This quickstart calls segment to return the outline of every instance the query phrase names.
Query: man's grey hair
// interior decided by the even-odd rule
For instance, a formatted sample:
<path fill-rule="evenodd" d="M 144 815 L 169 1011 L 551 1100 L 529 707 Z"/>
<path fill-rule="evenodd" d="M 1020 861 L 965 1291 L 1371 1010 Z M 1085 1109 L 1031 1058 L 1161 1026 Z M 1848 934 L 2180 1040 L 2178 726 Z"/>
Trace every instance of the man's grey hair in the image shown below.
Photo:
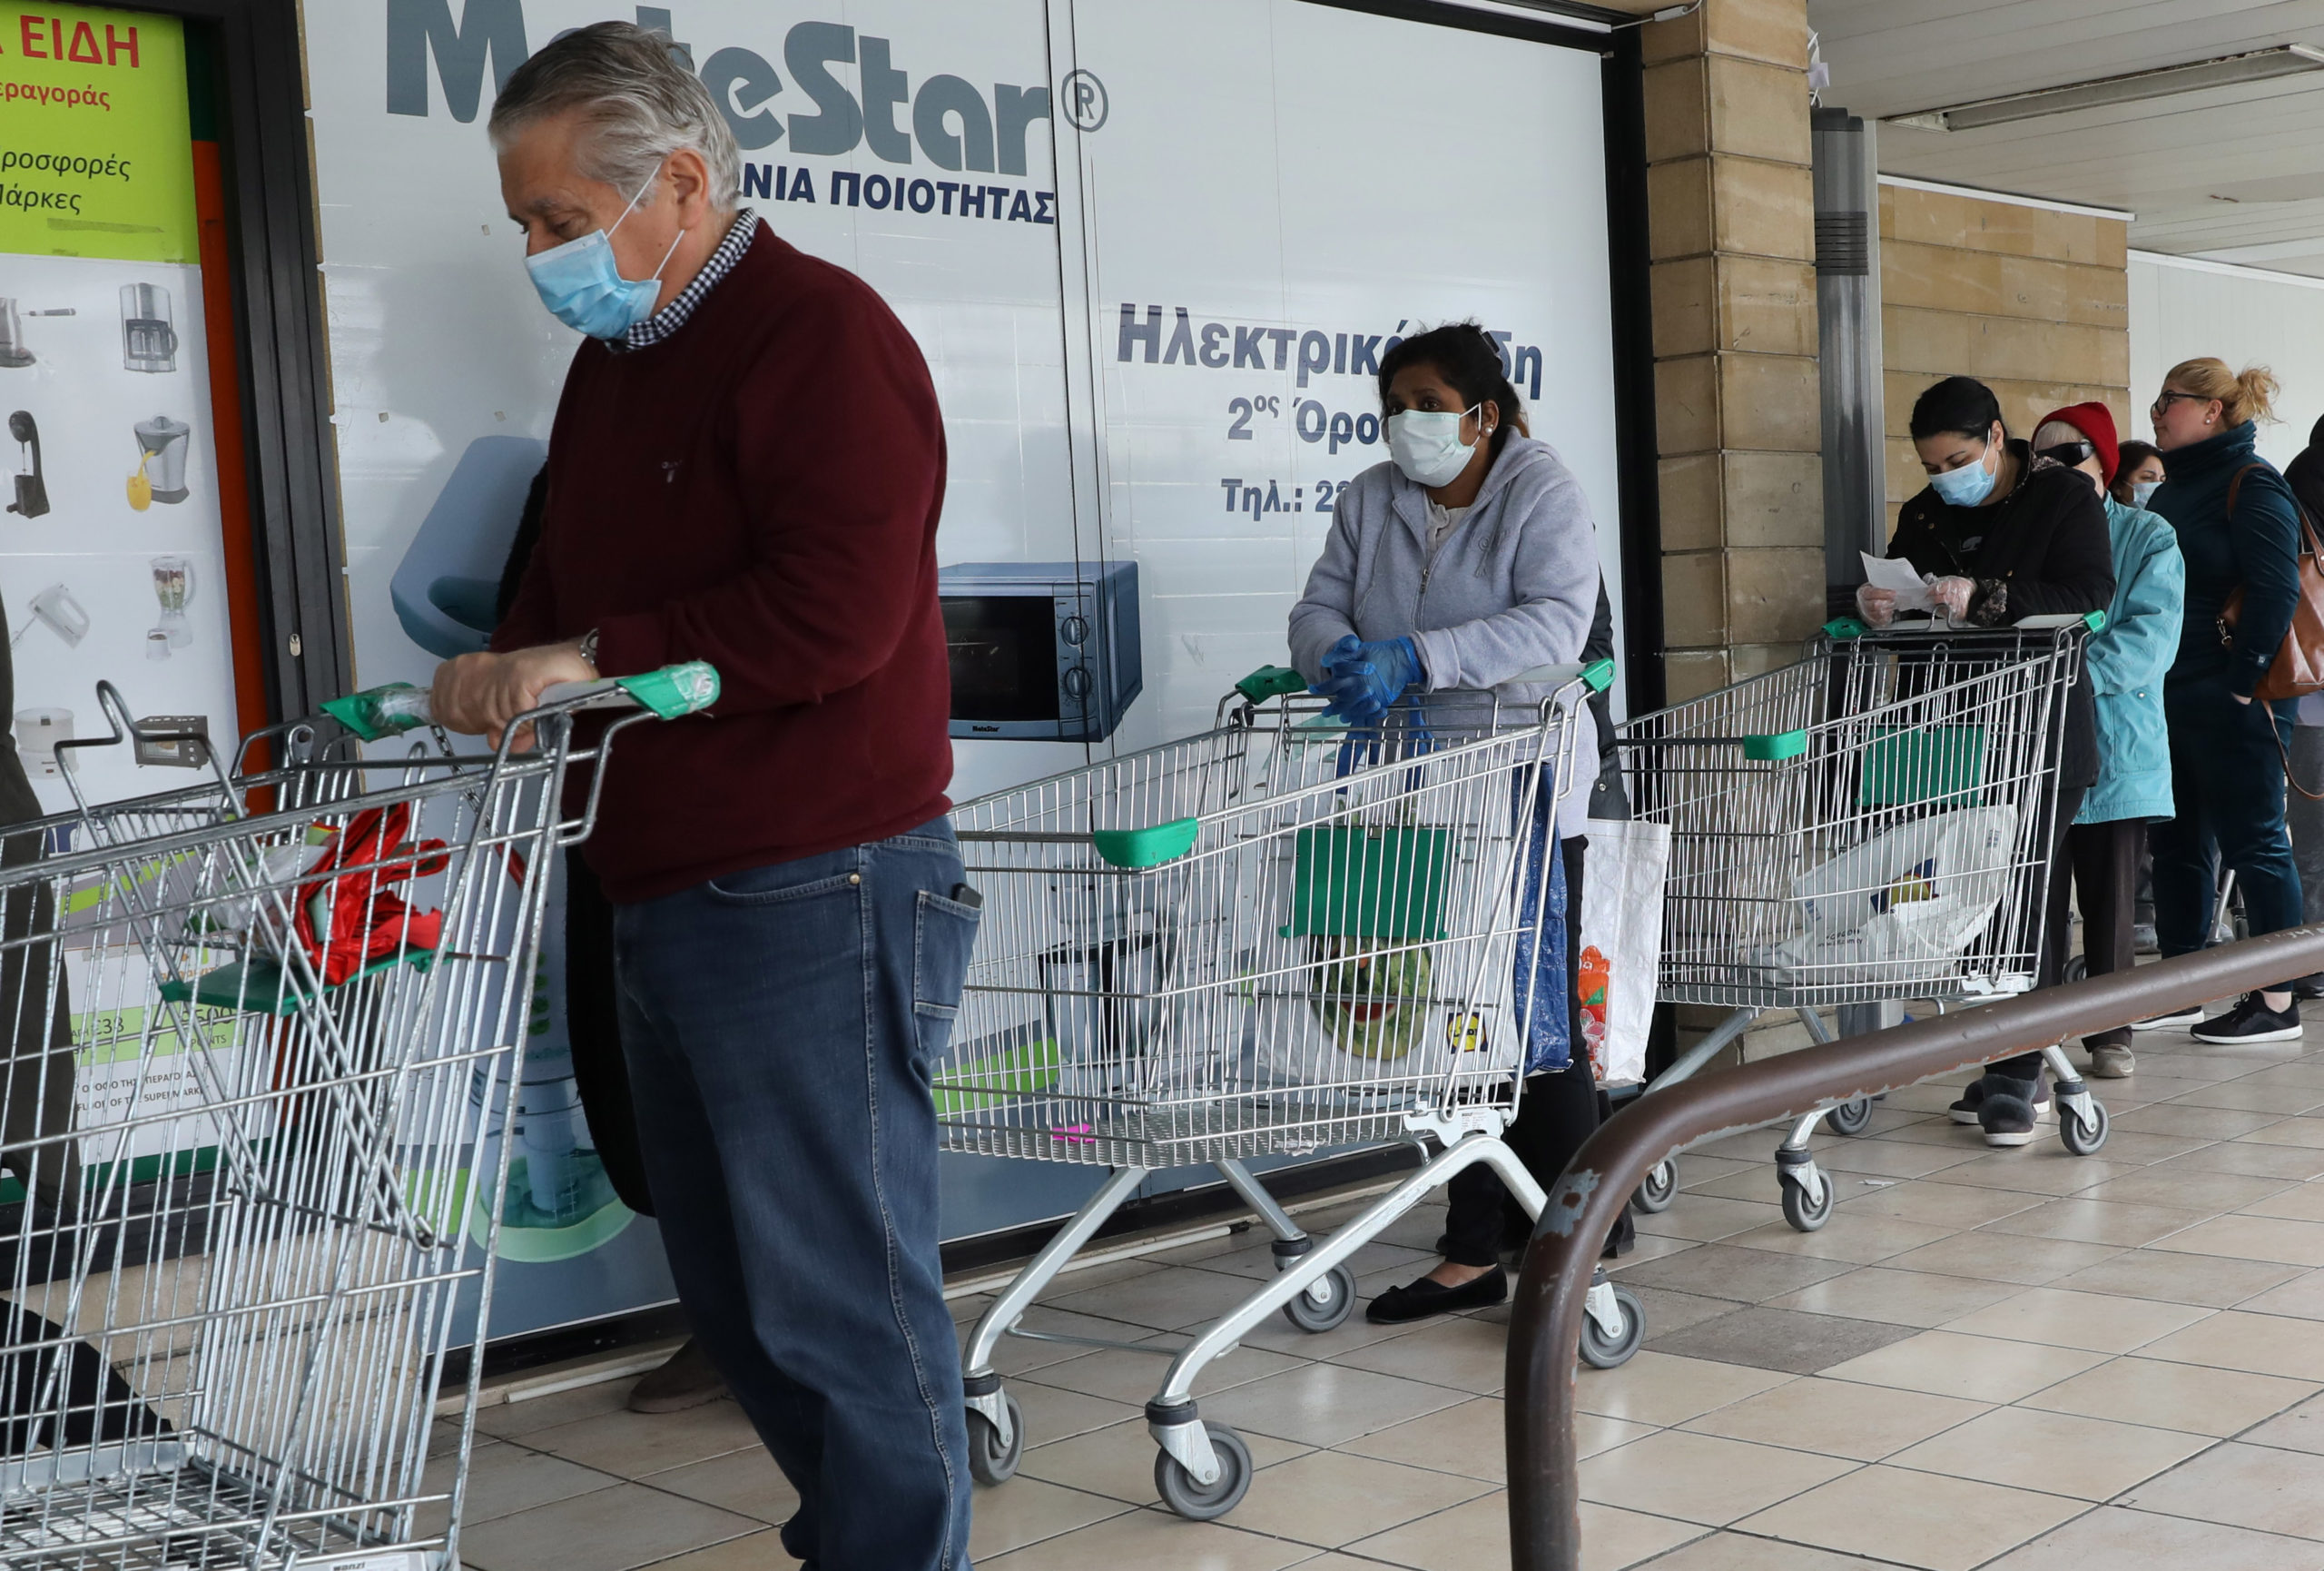
<path fill-rule="evenodd" d="M 689 147 L 708 164 L 712 202 L 720 210 L 732 209 L 738 198 L 742 160 L 734 135 L 712 95 L 696 76 L 673 55 L 669 36 L 621 22 L 604 22 L 578 29 L 553 41 L 513 72 L 493 104 L 487 132 L 497 149 L 533 123 L 579 109 L 590 131 L 578 145 L 579 173 L 632 195 L 646 183 L 671 153 Z"/>

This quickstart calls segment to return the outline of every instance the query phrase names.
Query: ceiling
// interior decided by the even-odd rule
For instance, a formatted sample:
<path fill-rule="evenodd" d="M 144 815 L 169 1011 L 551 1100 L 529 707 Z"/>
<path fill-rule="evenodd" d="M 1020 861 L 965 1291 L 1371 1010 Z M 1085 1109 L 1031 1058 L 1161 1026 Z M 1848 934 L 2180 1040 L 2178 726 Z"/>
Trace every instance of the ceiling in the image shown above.
<path fill-rule="evenodd" d="M 2324 71 L 1951 133 L 1884 124 L 1878 130 L 1878 166 L 1887 173 L 2132 211 L 2132 246 L 2324 277 Z M 2324 0 L 1808 0 L 1809 16 L 1832 78 L 1824 102 L 1874 119 L 2291 43 L 2324 44 Z"/>

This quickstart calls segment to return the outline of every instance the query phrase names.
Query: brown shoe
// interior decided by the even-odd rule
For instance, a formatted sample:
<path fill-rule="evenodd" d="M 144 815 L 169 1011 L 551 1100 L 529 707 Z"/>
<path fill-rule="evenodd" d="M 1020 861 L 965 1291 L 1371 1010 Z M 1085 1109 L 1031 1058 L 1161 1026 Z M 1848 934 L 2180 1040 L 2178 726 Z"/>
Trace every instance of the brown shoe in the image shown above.
<path fill-rule="evenodd" d="M 725 1382 L 694 1339 L 689 1339 L 665 1364 L 642 1377 L 626 1400 L 629 1410 L 645 1415 L 681 1411 L 714 1401 L 730 1395 Z"/>

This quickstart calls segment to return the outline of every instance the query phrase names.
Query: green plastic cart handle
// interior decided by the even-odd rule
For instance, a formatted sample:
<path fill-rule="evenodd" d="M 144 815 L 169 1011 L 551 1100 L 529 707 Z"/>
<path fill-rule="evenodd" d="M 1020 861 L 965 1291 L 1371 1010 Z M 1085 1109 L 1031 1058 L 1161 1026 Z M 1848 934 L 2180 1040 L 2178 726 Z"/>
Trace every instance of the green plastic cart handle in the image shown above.
<path fill-rule="evenodd" d="M 706 662 L 693 660 L 650 672 L 590 682 L 554 684 L 540 696 L 544 705 L 578 700 L 577 708 L 624 706 L 632 702 L 665 720 L 703 711 L 718 699 L 722 685 L 715 669 Z M 394 683 L 323 702 L 323 710 L 367 743 L 403 733 L 432 722 L 428 691 L 408 683 Z"/>
<path fill-rule="evenodd" d="M 1272 698 L 1304 692 L 1309 685 L 1305 677 L 1295 669 L 1279 666 L 1269 665 L 1261 667 L 1235 684 L 1236 690 L 1252 703 L 1261 703 Z"/>
<path fill-rule="evenodd" d="M 1834 641 L 1850 641 L 1859 637 L 1868 630 L 1866 624 L 1855 618 L 1840 618 L 1824 625 L 1822 631 Z"/>
<path fill-rule="evenodd" d="M 1110 865 L 1127 869 L 1138 869 L 1158 865 L 1181 856 L 1192 848 L 1198 835 L 1199 822 L 1196 817 L 1186 817 L 1142 828 L 1094 831 L 1090 836 L 1097 851 Z"/>
<path fill-rule="evenodd" d="M 1581 675 L 1582 680 L 1593 693 L 1603 693 L 1610 686 L 1616 674 L 1616 662 L 1610 658 L 1605 658 L 1591 663 L 1584 667 Z"/>

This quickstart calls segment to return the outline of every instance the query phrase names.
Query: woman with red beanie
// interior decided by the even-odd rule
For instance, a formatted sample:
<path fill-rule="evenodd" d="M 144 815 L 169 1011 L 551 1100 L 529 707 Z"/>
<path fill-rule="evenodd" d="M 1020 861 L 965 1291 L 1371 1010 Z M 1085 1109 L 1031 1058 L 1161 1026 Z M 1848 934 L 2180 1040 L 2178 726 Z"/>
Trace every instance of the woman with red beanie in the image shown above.
<path fill-rule="evenodd" d="M 2070 940 L 2068 893 L 2078 895 L 2089 975 L 2129 970 L 2134 963 L 2132 927 L 2137 871 L 2147 823 L 2173 817 L 2170 757 L 2163 708 L 2163 681 L 2180 644 L 2185 572 L 2175 532 L 2162 516 L 2118 501 L 2110 489 L 2120 464 L 2116 426 L 2105 405 L 2090 401 L 2054 410 L 2036 427 L 2031 446 L 2037 463 L 2053 462 L 2087 476 L 2105 507 L 2116 583 L 2104 626 L 2085 646 L 2085 677 L 2093 694 L 2099 760 L 2097 781 L 2087 791 L 2066 837 L 2065 855 L 2053 869 L 2047 921 L 2050 943 L 2062 952 Z M 2134 1069 L 2131 1030 L 2125 1026 L 2083 1038 L 2094 1077 L 2124 1078 Z"/>

